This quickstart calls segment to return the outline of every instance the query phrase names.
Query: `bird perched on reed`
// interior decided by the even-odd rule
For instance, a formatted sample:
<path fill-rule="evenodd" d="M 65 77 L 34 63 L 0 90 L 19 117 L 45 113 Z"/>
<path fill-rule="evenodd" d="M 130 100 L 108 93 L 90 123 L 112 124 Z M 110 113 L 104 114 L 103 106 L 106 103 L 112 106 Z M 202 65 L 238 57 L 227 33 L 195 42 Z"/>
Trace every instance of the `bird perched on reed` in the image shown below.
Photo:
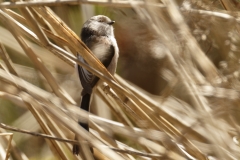
<path fill-rule="evenodd" d="M 84 23 L 81 33 L 80 38 L 92 52 L 101 62 L 107 69 L 111 74 L 114 74 L 116 70 L 119 55 L 119 51 L 114 34 L 113 27 L 112 25 L 116 22 L 105 16 L 101 15 L 97 15 L 92 17 Z M 80 108 L 89 111 L 90 101 L 93 90 L 99 80 L 99 78 L 93 74 L 82 67 L 78 65 L 77 70 L 81 84 L 83 88 L 81 95 L 82 97 Z M 73 149 L 73 154 L 79 154 L 79 146 L 74 144 Z M 89 131 L 89 124 L 79 123 L 82 127 L 88 131 Z M 84 63 L 88 63 L 78 54 L 78 60 Z"/>

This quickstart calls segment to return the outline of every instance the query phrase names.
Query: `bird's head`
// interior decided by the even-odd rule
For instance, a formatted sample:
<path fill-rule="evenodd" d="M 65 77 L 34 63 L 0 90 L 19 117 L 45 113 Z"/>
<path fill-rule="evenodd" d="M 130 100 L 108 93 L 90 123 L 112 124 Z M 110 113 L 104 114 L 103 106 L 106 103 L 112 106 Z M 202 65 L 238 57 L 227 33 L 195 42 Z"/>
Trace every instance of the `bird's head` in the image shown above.
<path fill-rule="evenodd" d="M 113 30 L 113 26 L 112 25 L 116 22 L 114 21 L 113 21 L 109 18 L 107 16 L 101 15 L 97 15 L 92 17 L 84 23 L 81 34 L 81 38 L 85 38 L 85 37 L 90 35 L 105 36 L 114 36 Z"/>

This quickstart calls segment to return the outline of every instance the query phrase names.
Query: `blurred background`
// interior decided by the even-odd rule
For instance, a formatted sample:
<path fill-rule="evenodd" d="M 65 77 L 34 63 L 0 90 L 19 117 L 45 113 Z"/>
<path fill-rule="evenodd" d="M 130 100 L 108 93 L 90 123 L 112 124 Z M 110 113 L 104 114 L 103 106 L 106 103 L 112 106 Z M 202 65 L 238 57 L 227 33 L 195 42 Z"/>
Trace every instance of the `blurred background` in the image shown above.
<path fill-rule="evenodd" d="M 183 35 L 179 32 L 179 28 L 173 21 L 167 11 L 166 7 L 162 6 L 141 7 L 137 6 L 129 7 L 108 6 L 91 4 L 77 5 L 50 6 L 52 10 L 78 35 L 84 22 L 91 17 L 99 14 L 108 16 L 117 23 L 114 24 L 114 32 L 120 52 L 117 70 L 117 74 L 134 86 L 157 101 L 161 100 L 158 96 L 167 96 L 176 98 L 189 105 L 194 106 L 185 87 L 183 87 L 185 82 L 180 80 L 171 89 L 170 94 L 165 93 L 171 83 L 169 78 L 182 73 L 176 73 L 173 64 L 167 55 L 173 52 L 183 57 L 189 65 L 196 68 L 197 72 L 189 71 L 192 77 L 196 79 L 196 84 L 206 84 L 214 86 L 221 83 L 221 87 L 228 89 L 234 89 L 239 92 L 239 49 L 240 45 L 239 32 L 239 22 L 229 18 L 223 18 L 217 15 L 213 15 L 213 11 L 224 13 L 230 13 L 235 18 L 234 12 L 239 9 L 239 1 L 232 0 L 226 3 L 220 0 L 176 0 L 177 6 L 187 25 L 191 34 L 196 40 L 199 47 L 212 63 L 220 76 L 219 83 L 208 81 L 208 76 L 202 68 L 198 66 L 197 61 L 204 61 L 200 64 L 205 64 L 205 61 L 201 59 L 195 59 L 190 54 L 199 54 L 198 52 L 194 53 L 190 53 Z M 51 89 L 45 79 L 34 66 L 32 61 L 28 58 L 17 42 L 8 30 L 8 27 L 0 20 L 0 40 L 10 57 L 19 76 L 25 80 L 43 89 L 51 92 Z M 81 100 L 80 94 L 82 89 L 74 68 L 55 56 L 47 50 L 29 39 L 26 39 L 29 45 L 41 59 L 44 64 L 50 71 L 61 87 L 63 87 L 78 104 Z M 26 109 L 0 97 L 0 122 L 13 126 L 35 132 L 41 132 L 40 127 L 30 112 Z M 51 151 L 48 144 L 41 138 L 18 133 L 14 133 L 13 138 L 18 148 L 31 160 L 40 159 L 52 160 L 57 159 Z M 211 95 L 218 94 L 225 98 L 230 96 L 224 91 L 220 93 L 215 90 L 210 93 L 209 105 L 216 113 L 217 117 L 226 115 L 212 106 L 217 106 L 223 108 L 230 104 L 239 105 L 235 100 L 228 103 L 223 103 L 225 99 L 217 100 Z M 92 113 L 111 119 L 115 119 L 104 102 L 100 102 L 100 98 L 96 96 L 91 108 Z M 239 126 L 239 109 L 236 108 L 230 111 Z M 98 109 L 95 104 L 102 103 L 102 108 Z M 162 1 L 149 1 L 149 2 L 162 4 Z M 13 9 L 14 12 L 21 14 L 18 9 Z M 4 90 L 4 86 L 0 83 L 0 90 Z M 205 13 L 199 12 L 203 10 L 208 12 Z M 211 69 L 207 69 L 211 75 Z M 198 73 L 201 78 L 197 77 Z M 3 63 L 1 57 L 0 62 Z M 206 65 L 208 68 L 208 61 Z"/>

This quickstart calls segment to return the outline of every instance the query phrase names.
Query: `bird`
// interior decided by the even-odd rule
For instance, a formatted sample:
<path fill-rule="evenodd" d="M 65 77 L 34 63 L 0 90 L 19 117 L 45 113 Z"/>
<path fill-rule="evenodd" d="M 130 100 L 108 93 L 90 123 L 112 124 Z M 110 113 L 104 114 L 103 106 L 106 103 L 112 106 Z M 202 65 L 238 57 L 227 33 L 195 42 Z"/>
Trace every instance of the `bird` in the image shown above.
<path fill-rule="evenodd" d="M 119 50 L 114 34 L 114 29 L 112 25 L 116 22 L 112 21 L 109 17 L 102 15 L 98 15 L 92 17 L 86 21 L 83 25 L 80 36 L 81 39 L 85 44 L 100 61 L 113 76 L 116 70 L 119 54 Z M 80 108 L 84 110 L 89 112 L 90 103 L 92 92 L 93 94 L 94 89 L 98 84 L 99 78 L 92 73 L 87 70 L 79 65 L 76 65 L 77 71 L 83 89 L 81 93 L 82 98 L 81 101 Z M 73 154 L 79 155 L 79 146 L 75 144 L 73 146 Z M 89 131 L 89 124 L 85 123 L 78 122 L 80 126 L 82 126 L 85 130 Z M 77 59 L 82 62 L 88 64 L 81 55 L 77 54 Z"/>

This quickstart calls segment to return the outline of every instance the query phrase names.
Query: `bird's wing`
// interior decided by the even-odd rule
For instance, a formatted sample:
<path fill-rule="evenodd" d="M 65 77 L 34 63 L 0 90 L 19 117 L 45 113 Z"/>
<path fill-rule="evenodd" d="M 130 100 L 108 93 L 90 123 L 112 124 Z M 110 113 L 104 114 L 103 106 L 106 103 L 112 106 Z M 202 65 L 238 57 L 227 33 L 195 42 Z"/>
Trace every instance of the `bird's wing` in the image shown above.
<path fill-rule="evenodd" d="M 95 77 L 92 73 L 88 71 L 84 68 L 79 65 L 77 67 L 78 74 L 81 82 L 81 84 L 83 88 L 82 94 L 86 93 L 91 94 L 92 92 L 92 86 L 95 80 L 94 81 Z M 86 63 L 84 59 L 79 55 L 78 54 L 78 58 L 81 62 Z"/>
<path fill-rule="evenodd" d="M 104 36 L 99 37 L 95 36 L 92 36 L 85 41 L 84 42 L 93 53 L 103 64 L 106 68 L 108 67 L 111 62 L 114 55 L 114 48 L 109 38 Z M 96 84 L 99 79 L 99 78 L 94 75 L 93 74 L 82 67 L 78 65 L 78 72 L 83 89 L 83 90 L 82 94 L 87 93 L 91 94 L 92 93 L 92 89 Z M 78 59 L 81 61 L 85 63 L 87 63 L 79 54 Z"/>

